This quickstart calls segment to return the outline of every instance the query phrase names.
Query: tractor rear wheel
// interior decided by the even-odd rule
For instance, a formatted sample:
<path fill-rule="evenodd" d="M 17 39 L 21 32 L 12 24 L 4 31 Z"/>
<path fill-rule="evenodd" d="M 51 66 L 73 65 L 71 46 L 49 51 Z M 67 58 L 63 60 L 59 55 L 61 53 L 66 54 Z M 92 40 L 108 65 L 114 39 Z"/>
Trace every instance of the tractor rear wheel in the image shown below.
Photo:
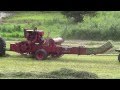
<path fill-rule="evenodd" d="M 120 53 L 118 56 L 118 60 L 120 63 Z"/>
<path fill-rule="evenodd" d="M 35 54 L 35 58 L 38 60 L 45 60 L 47 57 L 48 56 L 46 51 L 43 49 L 39 49 L 41 50 L 37 50 Z"/>
<path fill-rule="evenodd" d="M 6 47 L 6 43 L 4 39 L 0 37 L 0 56 L 4 56 L 5 55 Z"/>

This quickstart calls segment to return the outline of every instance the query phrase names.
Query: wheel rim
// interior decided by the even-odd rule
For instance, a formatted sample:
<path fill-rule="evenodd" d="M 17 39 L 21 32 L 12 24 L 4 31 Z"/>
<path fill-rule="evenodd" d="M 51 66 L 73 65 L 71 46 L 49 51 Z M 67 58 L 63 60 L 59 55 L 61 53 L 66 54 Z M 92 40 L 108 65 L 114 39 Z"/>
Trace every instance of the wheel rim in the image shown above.
<path fill-rule="evenodd" d="M 43 54 L 39 53 L 37 55 L 38 60 L 42 60 L 44 56 Z"/>

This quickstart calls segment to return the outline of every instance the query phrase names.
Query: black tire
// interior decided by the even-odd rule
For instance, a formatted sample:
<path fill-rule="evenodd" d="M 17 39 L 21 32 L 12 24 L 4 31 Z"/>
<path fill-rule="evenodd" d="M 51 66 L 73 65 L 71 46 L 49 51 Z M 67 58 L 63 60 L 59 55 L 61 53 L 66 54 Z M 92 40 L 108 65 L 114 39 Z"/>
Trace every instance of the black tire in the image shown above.
<path fill-rule="evenodd" d="M 4 39 L 0 37 L 0 56 L 4 56 L 5 55 L 6 47 L 6 43 Z"/>
<path fill-rule="evenodd" d="M 41 50 L 37 50 L 35 54 L 35 58 L 38 60 L 45 60 L 47 57 L 48 56 L 46 51 L 43 49 L 39 49 Z"/>
<path fill-rule="evenodd" d="M 120 53 L 118 56 L 118 60 L 120 63 Z"/>

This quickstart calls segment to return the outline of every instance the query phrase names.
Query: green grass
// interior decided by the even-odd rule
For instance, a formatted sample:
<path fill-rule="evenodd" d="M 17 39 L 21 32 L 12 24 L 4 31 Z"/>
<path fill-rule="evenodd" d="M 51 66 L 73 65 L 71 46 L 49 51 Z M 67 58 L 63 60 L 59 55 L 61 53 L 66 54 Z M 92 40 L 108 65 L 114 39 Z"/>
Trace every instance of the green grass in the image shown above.
<path fill-rule="evenodd" d="M 44 37 L 46 37 L 49 30 L 51 33 L 50 37 L 55 37 L 62 36 L 66 38 L 67 39 L 78 39 L 80 40 L 73 40 L 65 41 L 65 45 L 69 45 L 74 46 L 84 45 L 87 47 L 94 47 L 99 46 L 107 41 L 108 39 L 119 40 L 119 25 L 120 21 L 119 17 L 120 17 L 119 12 L 99 12 L 96 17 L 91 18 L 87 16 L 85 17 L 85 21 L 82 23 L 75 24 L 68 20 L 63 15 L 58 12 L 50 12 L 52 13 L 44 12 L 16 12 L 18 13 L 14 15 L 6 18 L 4 18 L 3 23 L 0 24 L 0 35 L 7 40 L 13 40 L 11 41 L 7 41 L 7 47 L 9 50 L 10 43 L 13 43 L 18 40 L 26 40 L 23 36 L 23 28 L 32 28 L 37 25 L 38 29 L 42 29 L 46 32 Z M 47 60 L 43 61 L 38 61 L 33 58 L 27 57 L 25 57 L 17 53 L 8 51 L 6 52 L 11 56 L 5 57 L 0 57 L 0 78 L 42 78 L 47 75 L 55 75 L 51 74 L 51 73 L 59 71 L 62 68 L 69 69 L 80 73 L 81 71 L 88 72 L 96 74 L 99 78 L 104 78 L 108 79 L 110 78 L 114 79 L 116 78 L 120 78 L 120 64 L 117 59 L 117 57 L 118 53 L 114 50 L 119 48 L 120 42 L 114 42 L 115 41 L 112 42 L 115 47 L 105 53 L 107 55 L 98 55 L 96 56 L 92 55 L 86 56 L 88 55 L 79 55 L 81 56 L 75 55 L 65 55 L 62 57 L 57 59 L 53 59 L 49 58 Z M 90 39 L 95 40 L 97 41 L 83 41 L 80 39 Z M 66 76 L 63 76 L 59 78 L 67 78 Z M 97 40 L 107 40 L 105 41 L 100 41 L 98 42 Z M 74 78 L 76 78 L 72 76 L 68 78 Z M 70 76 L 70 73 L 68 73 L 68 76 Z"/>
<path fill-rule="evenodd" d="M 120 12 L 118 11 L 99 11 L 101 12 L 97 12 L 96 16 L 94 17 L 85 16 L 84 21 L 85 22 L 79 23 L 76 25 L 69 26 L 68 24 L 68 27 L 72 27 L 71 28 L 67 30 L 64 33 L 63 31 L 63 36 L 65 36 L 67 38 L 72 39 L 76 39 L 91 40 L 110 40 L 108 39 L 115 40 L 120 40 L 119 36 L 120 34 L 120 26 L 119 28 L 120 20 Z"/>
<path fill-rule="evenodd" d="M 37 61 L 36 60 L 31 58 L 27 58 L 22 56 L 11 53 L 8 54 L 12 55 L 10 57 L 6 57 L 0 58 L 0 72 L 5 74 L 6 73 L 19 72 L 28 73 L 32 72 L 36 74 L 39 74 L 40 72 L 45 73 L 47 73 L 58 70 L 62 68 L 72 69 L 81 72 L 79 71 L 84 71 L 91 72 L 96 74 L 101 78 L 120 78 L 119 76 L 120 74 L 120 65 L 118 61 L 117 60 L 117 56 L 84 56 L 70 55 L 66 55 L 58 59 L 54 60 Z"/>
<path fill-rule="evenodd" d="M 120 78 L 120 64 L 117 59 L 117 57 L 118 53 L 115 54 L 113 50 L 113 49 L 118 48 L 119 48 L 119 42 L 113 42 L 113 43 L 115 47 L 111 50 L 106 53 L 112 54 L 110 55 L 79 55 L 81 56 L 75 55 L 64 55 L 63 57 L 56 59 L 49 58 L 46 60 L 42 61 L 38 61 L 33 58 L 23 56 L 17 53 L 8 51 L 6 52 L 11 56 L 4 57 L 0 57 L 0 78 L 43 78 L 50 75 L 54 75 L 50 73 L 61 70 L 61 68 L 69 69 L 81 73 L 79 72 L 85 71 L 83 72 L 88 72 L 96 74 L 101 80 L 102 78 L 109 79 L 113 79 Z M 96 45 L 97 47 L 99 42 L 100 43 L 99 45 L 105 42 L 86 41 L 82 43 L 86 45 L 85 46 L 89 45 L 91 46 Z M 9 44 L 14 42 L 7 41 L 7 48 L 9 48 Z M 62 78 L 76 78 L 72 76 L 70 77 L 63 76 Z M 60 73 L 56 73 L 58 74 L 55 76 L 61 75 Z M 70 76 L 70 73 L 68 73 L 68 76 Z M 65 74 L 64 72 L 62 75 Z"/>

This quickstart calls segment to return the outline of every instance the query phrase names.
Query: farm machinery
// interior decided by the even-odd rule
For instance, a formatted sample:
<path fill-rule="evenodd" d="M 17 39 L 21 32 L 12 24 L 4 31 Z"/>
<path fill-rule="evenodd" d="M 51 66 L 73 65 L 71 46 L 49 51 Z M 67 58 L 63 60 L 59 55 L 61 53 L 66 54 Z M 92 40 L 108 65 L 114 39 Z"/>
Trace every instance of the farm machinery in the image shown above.
<path fill-rule="evenodd" d="M 118 49 L 114 50 L 119 53 L 118 58 L 119 63 L 120 61 L 120 49 Z"/>
<path fill-rule="evenodd" d="M 97 54 L 101 54 L 105 52 L 113 47 L 111 43 L 109 42 L 108 42 L 101 46 L 97 48 L 88 48 L 83 46 L 75 47 L 62 45 L 62 43 L 65 41 L 61 38 L 52 38 L 54 39 L 50 38 L 45 39 L 43 38 L 44 34 L 44 31 L 42 30 L 33 29 L 35 30 L 25 29 L 24 30 L 24 36 L 26 39 L 27 40 L 15 43 L 10 44 L 10 51 L 13 51 L 19 53 L 23 55 L 31 55 L 38 60 L 44 60 L 49 56 L 53 58 L 57 58 L 60 57 L 65 54 L 69 54 L 86 55 Z M 6 45 L 5 41 L 1 38 L 0 39 L 0 56 L 1 56 L 5 55 L 5 51 Z"/>

